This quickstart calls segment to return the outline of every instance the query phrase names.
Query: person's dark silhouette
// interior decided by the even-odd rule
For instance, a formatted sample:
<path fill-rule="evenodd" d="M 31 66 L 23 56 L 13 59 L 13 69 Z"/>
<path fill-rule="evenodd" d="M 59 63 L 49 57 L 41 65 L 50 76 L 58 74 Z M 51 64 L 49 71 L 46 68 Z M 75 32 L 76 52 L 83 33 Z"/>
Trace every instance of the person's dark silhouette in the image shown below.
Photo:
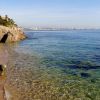
<path fill-rule="evenodd" d="M 0 43 L 5 43 L 8 37 L 8 32 L 5 34 L 4 35 L 0 41 Z"/>
<path fill-rule="evenodd" d="M 1 64 L 0 66 L 0 73 L 4 72 L 3 71 L 3 68 Z"/>

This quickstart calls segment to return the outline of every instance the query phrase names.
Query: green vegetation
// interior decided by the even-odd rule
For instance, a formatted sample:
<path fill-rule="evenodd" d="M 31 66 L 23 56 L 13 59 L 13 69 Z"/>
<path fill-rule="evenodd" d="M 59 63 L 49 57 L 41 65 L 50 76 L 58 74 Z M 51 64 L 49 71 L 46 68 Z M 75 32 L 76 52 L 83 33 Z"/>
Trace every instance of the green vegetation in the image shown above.
<path fill-rule="evenodd" d="M 9 18 L 6 14 L 5 17 L 0 16 L 0 25 L 7 26 L 8 27 L 17 26 L 13 20 L 14 19 Z"/>

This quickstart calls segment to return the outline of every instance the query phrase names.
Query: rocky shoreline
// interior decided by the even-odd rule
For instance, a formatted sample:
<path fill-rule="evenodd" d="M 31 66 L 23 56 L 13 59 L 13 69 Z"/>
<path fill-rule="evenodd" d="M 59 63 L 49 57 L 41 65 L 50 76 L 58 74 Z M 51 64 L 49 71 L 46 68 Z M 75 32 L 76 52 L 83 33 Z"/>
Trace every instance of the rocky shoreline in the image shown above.
<path fill-rule="evenodd" d="M 10 92 L 9 87 L 7 84 L 6 86 L 7 82 L 6 84 L 7 78 L 6 80 L 7 76 L 4 74 L 5 75 L 1 75 L 2 71 L 3 71 L 1 67 L 3 65 L 7 65 L 8 68 L 8 63 L 9 57 L 10 53 L 9 55 L 9 50 L 7 50 L 11 48 L 9 47 L 4 43 L 7 43 L 16 42 L 22 40 L 26 38 L 26 36 L 22 30 L 22 29 L 16 26 L 9 27 L 1 25 L 0 26 L 0 100 L 11 100 L 11 96 L 9 90 Z"/>
<path fill-rule="evenodd" d="M 7 43 L 8 42 L 14 42 L 22 40 L 26 38 L 26 37 L 24 33 L 21 28 L 17 27 L 18 26 L 8 27 L 0 25 L 0 41 L 4 38 L 6 40 L 3 40 Z M 3 37 L 7 34 L 6 38 Z"/>

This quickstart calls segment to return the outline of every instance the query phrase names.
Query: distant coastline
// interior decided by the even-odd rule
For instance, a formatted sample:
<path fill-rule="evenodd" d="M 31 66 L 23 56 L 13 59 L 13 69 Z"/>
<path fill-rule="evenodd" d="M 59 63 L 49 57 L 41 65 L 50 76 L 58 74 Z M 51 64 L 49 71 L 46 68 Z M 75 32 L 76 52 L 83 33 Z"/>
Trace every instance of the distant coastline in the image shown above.
<path fill-rule="evenodd" d="M 84 28 L 79 28 L 81 29 L 77 28 L 35 28 L 37 29 L 33 28 L 34 29 L 30 28 L 23 28 L 24 31 L 30 31 L 28 32 L 35 31 L 65 31 L 78 30 L 100 30 L 100 28 L 95 29 L 97 28 L 86 28 L 88 29 Z"/>

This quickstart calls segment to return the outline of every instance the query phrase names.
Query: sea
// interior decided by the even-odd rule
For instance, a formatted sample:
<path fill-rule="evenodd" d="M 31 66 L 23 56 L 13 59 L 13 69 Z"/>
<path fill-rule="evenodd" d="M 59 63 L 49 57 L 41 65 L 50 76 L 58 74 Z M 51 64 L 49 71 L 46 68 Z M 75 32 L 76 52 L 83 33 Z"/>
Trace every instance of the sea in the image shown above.
<path fill-rule="evenodd" d="M 37 94 L 41 96 L 34 97 L 37 100 L 100 100 L 100 30 L 90 29 L 83 30 L 74 30 L 54 31 L 25 31 L 26 36 L 27 34 L 27 39 L 23 40 L 24 41 L 19 42 L 15 49 L 16 52 L 27 54 L 31 56 L 35 56 L 40 59 L 36 59 L 35 62 L 39 63 L 37 67 L 38 67 L 41 74 L 38 72 L 34 74 L 39 74 L 41 75 L 37 78 L 45 81 L 42 82 L 45 83 L 47 87 L 39 93 L 43 93 L 42 96 L 38 93 Z M 44 96 L 45 99 L 42 98 L 42 97 L 44 94 L 47 96 Z M 51 97 L 53 99 L 50 99 L 50 95 Z M 47 92 L 48 96 L 46 95 Z M 34 71 L 34 66 L 33 69 Z M 45 89 L 45 93 L 44 93 L 44 92 Z"/>

